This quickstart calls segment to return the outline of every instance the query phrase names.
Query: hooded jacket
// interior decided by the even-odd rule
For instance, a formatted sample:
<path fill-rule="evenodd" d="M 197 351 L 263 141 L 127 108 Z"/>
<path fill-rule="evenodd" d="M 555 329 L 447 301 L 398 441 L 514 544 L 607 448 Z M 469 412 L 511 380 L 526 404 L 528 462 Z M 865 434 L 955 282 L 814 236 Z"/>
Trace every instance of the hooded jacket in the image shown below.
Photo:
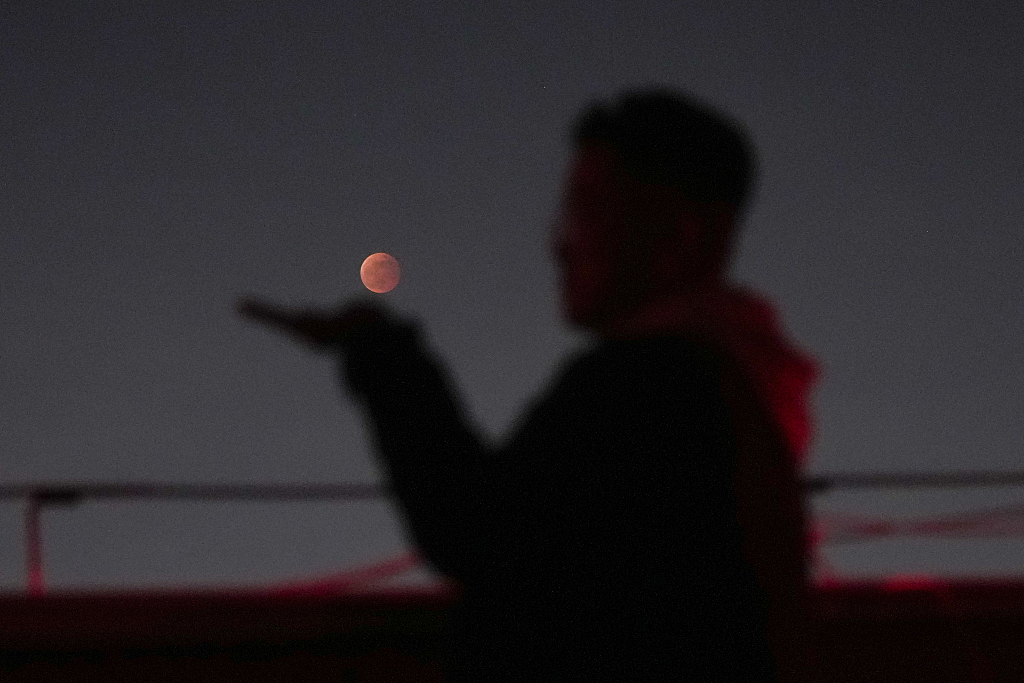
<path fill-rule="evenodd" d="M 727 366 L 740 366 L 781 428 L 789 455 L 802 458 L 811 429 L 805 401 L 814 365 L 785 342 L 765 302 L 733 289 L 652 304 L 625 325 L 620 335 L 569 357 L 548 389 L 535 398 L 500 447 L 487 444 L 464 410 L 446 370 L 427 348 L 416 323 L 384 318 L 344 343 L 342 361 L 343 382 L 370 417 L 370 433 L 394 492 L 411 540 L 433 567 L 465 589 L 453 622 L 450 681 L 646 681 L 677 680 L 779 682 L 767 633 L 769 596 L 745 553 L 736 482 L 744 424 L 722 389 Z"/>
<path fill-rule="evenodd" d="M 780 326 L 775 309 L 767 299 L 746 288 L 730 283 L 717 283 L 690 293 L 654 301 L 643 307 L 620 325 L 620 337 L 634 338 L 669 333 L 682 333 L 700 337 L 721 350 L 739 364 L 753 382 L 758 396 L 771 414 L 786 440 L 790 454 L 798 468 L 805 464 L 815 430 L 808 397 L 820 375 L 820 364 L 792 343 Z"/>

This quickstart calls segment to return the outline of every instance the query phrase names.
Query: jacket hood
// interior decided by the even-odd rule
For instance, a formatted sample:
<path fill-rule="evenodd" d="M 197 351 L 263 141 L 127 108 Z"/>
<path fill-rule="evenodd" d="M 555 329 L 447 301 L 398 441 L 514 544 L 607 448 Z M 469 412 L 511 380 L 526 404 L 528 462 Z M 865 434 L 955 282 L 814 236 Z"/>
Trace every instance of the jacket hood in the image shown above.
<path fill-rule="evenodd" d="M 780 325 L 775 307 L 764 297 L 744 287 L 729 283 L 718 283 L 689 293 L 660 299 L 642 307 L 615 329 L 625 336 L 645 335 L 669 331 L 685 332 L 706 339 L 735 359 L 753 380 L 757 394 L 768 408 L 786 438 L 791 454 L 799 467 L 805 461 L 814 435 L 814 427 L 809 398 L 821 372 L 819 362 L 794 344 Z"/>

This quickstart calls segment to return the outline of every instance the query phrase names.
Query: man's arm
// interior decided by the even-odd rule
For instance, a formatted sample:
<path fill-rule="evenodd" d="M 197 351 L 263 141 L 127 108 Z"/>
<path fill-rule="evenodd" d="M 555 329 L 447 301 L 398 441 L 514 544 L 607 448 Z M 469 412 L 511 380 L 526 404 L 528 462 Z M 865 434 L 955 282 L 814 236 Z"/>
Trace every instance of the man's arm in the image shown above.
<path fill-rule="evenodd" d="M 487 546 L 498 548 L 509 546 L 495 528 L 497 505 L 491 459 L 476 430 L 469 425 L 442 366 L 425 352 L 415 325 L 398 320 L 381 302 L 359 298 L 334 308 L 288 308 L 250 297 L 238 300 L 237 311 L 244 318 L 285 333 L 314 351 L 340 353 L 345 381 L 350 392 L 364 405 L 372 424 L 370 429 L 401 508 L 405 508 L 405 523 L 417 546 L 436 569 L 457 579 L 481 575 L 482 561 L 495 553 L 485 552 Z"/>
<path fill-rule="evenodd" d="M 442 365 L 424 349 L 417 325 L 389 318 L 376 321 L 346 339 L 341 346 L 342 378 L 349 392 L 361 404 L 369 419 L 372 438 L 404 515 L 404 521 L 417 546 L 438 571 L 463 581 L 487 573 L 485 548 L 502 545 L 497 537 L 498 507 L 492 452 L 483 442 L 476 428 L 471 426 Z"/>

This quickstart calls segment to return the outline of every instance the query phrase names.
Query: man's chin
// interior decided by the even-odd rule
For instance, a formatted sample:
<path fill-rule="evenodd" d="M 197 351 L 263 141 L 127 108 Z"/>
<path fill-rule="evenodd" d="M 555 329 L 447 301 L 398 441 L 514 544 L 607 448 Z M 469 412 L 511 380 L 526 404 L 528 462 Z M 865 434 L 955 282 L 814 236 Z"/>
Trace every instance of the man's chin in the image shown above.
<path fill-rule="evenodd" d="M 563 319 L 568 327 L 575 330 L 599 333 L 602 327 L 605 318 L 604 311 L 596 307 L 587 308 L 563 304 Z"/>
<path fill-rule="evenodd" d="M 579 311 L 564 305 L 562 307 L 562 319 L 567 326 L 572 329 L 580 329 L 586 327 L 586 316 L 582 315 Z"/>
<path fill-rule="evenodd" d="M 566 324 L 572 329 L 592 332 L 598 336 L 612 338 L 620 335 L 622 321 L 628 318 L 630 313 L 637 309 L 639 303 L 631 299 L 617 299 L 615 300 L 602 300 L 596 305 L 586 307 L 578 305 L 574 306 L 569 303 L 563 303 L 563 318 Z"/>

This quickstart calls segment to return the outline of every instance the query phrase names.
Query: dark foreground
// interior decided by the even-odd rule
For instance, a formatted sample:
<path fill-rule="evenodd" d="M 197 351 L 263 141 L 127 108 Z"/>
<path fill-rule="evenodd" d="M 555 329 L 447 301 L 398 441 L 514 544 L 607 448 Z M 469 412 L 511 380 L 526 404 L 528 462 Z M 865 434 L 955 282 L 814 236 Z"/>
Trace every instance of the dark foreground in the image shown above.
<path fill-rule="evenodd" d="M 0 596 L 0 681 L 86 682 L 91 681 L 231 681 L 440 682 L 449 608 L 458 597 L 457 591 L 445 588 L 357 594 L 295 594 L 242 592 L 59 594 L 35 598 L 18 595 Z M 861 683 L 1024 681 L 1024 582 L 969 582 L 941 584 L 844 584 L 818 588 L 815 641 L 823 682 Z"/>

